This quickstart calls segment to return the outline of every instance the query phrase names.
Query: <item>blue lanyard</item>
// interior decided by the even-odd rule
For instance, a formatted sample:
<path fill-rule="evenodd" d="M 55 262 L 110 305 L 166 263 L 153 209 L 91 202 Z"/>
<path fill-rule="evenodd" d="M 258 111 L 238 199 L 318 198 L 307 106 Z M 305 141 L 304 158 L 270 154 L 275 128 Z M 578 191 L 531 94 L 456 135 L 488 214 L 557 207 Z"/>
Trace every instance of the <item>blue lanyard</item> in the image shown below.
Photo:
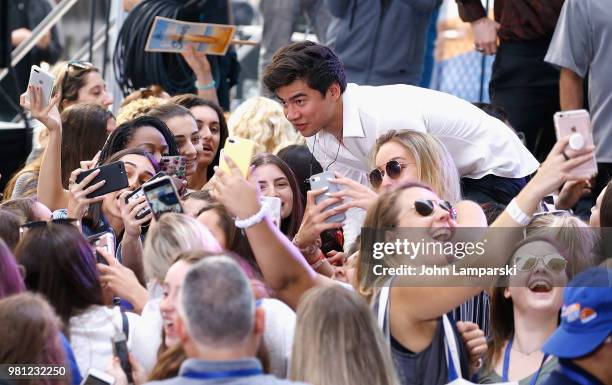
<path fill-rule="evenodd" d="M 502 382 L 509 382 L 508 375 L 509 371 L 510 359 L 510 354 L 512 347 L 513 343 L 514 335 L 512 334 L 507 345 L 504 353 L 504 357 L 502 373 Z M 535 375 L 531 378 L 530 385 L 535 385 L 539 376 L 543 366 L 549 355 L 545 354 L 543 358 L 539 368 Z"/>
<path fill-rule="evenodd" d="M 186 371 L 181 374 L 182 377 L 193 379 L 207 380 L 208 379 L 217 379 L 237 377 L 245 377 L 263 374 L 262 368 L 251 368 L 249 369 L 245 369 L 222 371 L 201 372 L 195 371 Z"/>
<path fill-rule="evenodd" d="M 447 348 L 448 360 L 448 381 L 449 383 L 459 378 L 451 355 L 450 349 Z M 454 335 L 450 337 L 454 338 Z"/>
<path fill-rule="evenodd" d="M 560 365 L 560 367 L 559 371 L 565 376 L 569 378 L 573 381 L 581 385 L 590 385 L 597 384 L 594 382 L 584 375 L 566 366 L 562 365 Z"/>

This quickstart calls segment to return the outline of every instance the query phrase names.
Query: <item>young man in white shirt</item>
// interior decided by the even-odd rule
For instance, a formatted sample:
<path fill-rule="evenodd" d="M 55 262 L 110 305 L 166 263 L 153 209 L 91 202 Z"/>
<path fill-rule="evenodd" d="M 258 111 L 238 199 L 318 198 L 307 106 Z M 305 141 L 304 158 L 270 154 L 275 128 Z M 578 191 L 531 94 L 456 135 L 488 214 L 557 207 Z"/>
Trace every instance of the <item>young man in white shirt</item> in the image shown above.
<path fill-rule="evenodd" d="M 373 87 L 346 83 L 343 65 L 330 48 L 306 41 L 284 47 L 275 54 L 263 77 L 264 85 L 277 96 L 284 108 L 286 117 L 307 140 L 309 148 L 324 169 L 338 171 L 355 180 L 367 185 L 367 174 L 370 169 L 370 152 L 377 138 L 390 130 L 410 129 L 429 133 L 442 141 L 451 154 L 462 177 L 464 197 L 480 202 L 492 201 L 507 204 L 525 184 L 525 177 L 535 172 L 539 164 L 508 126 L 465 101 L 448 94 L 408 85 L 396 85 Z"/>

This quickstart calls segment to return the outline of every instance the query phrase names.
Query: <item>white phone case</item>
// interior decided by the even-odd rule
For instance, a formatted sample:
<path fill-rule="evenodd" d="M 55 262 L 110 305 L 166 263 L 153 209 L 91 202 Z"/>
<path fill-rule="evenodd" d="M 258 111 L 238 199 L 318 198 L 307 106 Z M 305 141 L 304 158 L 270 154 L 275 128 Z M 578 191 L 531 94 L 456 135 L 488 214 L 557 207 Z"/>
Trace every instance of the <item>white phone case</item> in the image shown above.
<path fill-rule="evenodd" d="M 25 99 L 29 102 L 29 86 L 39 86 L 42 88 L 43 100 L 43 105 L 46 106 L 48 105 L 51 98 L 52 91 L 55 78 L 50 73 L 46 72 L 39 67 L 34 64 L 31 68 L 30 79 L 29 77 L 28 88 L 26 91 Z"/>

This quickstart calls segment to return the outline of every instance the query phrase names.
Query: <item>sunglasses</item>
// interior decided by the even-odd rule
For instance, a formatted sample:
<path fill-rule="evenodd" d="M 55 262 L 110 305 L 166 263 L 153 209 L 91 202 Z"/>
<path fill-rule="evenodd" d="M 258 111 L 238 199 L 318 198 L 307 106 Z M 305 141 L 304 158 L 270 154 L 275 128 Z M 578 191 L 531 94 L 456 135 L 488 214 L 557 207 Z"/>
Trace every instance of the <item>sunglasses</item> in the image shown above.
<path fill-rule="evenodd" d="M 37 228 L 41 227 L 46 226 L 50 223 L 66 225 L 79 225 L 79 220 L 75 218 L 56 218 L 58 219 L 53 219 L 49 221 L 35 221 L 26 223 L 20 226 L 19 230 L 20 232 L 20 237 L 24 235 L 27 231 L 33 228 Z"/>
<path fill-rule="evenodd" d="M 80 72 L 86 71 L 96 67 L 92 63 L 85 61 L 70 61 L 67 65 L 62 81 L 61 88 L 62 95 L 64 95 L 65 88 L 67 81 L 68 76 L 76 76 L 76 74 L 70 75 L 70 70 L 74 68 Z"/>
<path fill-rule="evenodd" d="M 556 272 L 560 272 L 564 271 L 567 265 L 566 259 L 559 255 L 555 254 L 540 256 L 531 256 L 519 257 L 515 259 L 515 264 L 518 270 L 522 272 L 532 271 L 541 259 L 544 263 L 545 267 L 551 271 Z"/>
<path fill-rule="evenodd" d="M 407 165 L 415 163 L 406 163 L 400 162 L 396 160 L 391 160 L 385 164 L 385 169 L 384 171 L 377 168 L 373 170 L 369 173 L 369 180 L 372 186 L 377 189 L 381 186 L 385 173 L 392 179 L 397 179 L 400 175 L 403 170 Z"/>
<path fill-rule="evenodd" d="M 435 205 L 448 212 L 453 220 L 456 220 L 457 216 L 456 210 L 454 206 L 450 203 L 448 201 L 440 200 L 439 201 L 422 199 L 419 199 L 414 201 L 414 208 L 418 214 L 424 217 L 431 216 L 434 211 Z"/>

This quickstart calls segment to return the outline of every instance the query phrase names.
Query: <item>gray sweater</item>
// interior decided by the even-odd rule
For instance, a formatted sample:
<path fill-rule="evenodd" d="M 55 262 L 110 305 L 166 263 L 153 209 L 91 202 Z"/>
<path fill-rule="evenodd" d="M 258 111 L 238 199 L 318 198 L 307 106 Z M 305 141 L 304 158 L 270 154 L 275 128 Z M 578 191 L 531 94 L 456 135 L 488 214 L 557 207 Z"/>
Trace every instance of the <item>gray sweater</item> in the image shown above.
<path fill-rule="evenodd" d="M 442 0 L 326 0 L 332 14 L 340 19 L 335 46 L 335 51 L 344 64 L 348 81 L 362 85 L 384 85 L 399 84 L 420 85 L 425 49 L 427 26 L 433 10 L 440 4 Z"/>

